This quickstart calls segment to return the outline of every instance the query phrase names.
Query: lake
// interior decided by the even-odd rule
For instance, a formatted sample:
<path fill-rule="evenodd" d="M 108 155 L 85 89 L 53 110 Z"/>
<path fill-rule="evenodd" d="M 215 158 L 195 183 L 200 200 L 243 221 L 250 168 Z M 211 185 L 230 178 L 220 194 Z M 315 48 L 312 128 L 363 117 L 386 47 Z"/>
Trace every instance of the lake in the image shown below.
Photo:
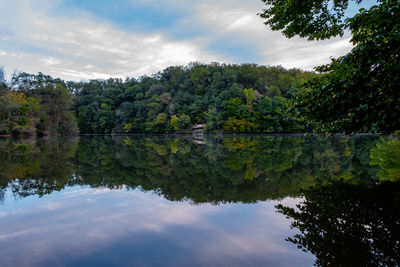
<path fill-rule="evenodd" d="M 109 136 L 33 139 L 0 139 L 0 266 L 313 266 L 398 266 L 400 262 L 400 231 L 399 140 L 374 136 L 336 136 L 331 138 L 295 136 L 208 136 L 198 139 L 185 136 Z"/>

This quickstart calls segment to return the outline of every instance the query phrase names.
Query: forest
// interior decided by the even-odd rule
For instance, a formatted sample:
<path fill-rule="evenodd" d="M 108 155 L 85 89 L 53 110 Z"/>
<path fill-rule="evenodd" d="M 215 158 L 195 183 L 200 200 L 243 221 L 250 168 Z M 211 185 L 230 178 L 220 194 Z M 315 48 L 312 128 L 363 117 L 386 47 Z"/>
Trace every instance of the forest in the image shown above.
<path fill-rule="evenodd" d="M 292 100 L 299 94 L 299 85 L 310 78 L 317 76 L 314 72 L 308 72 L 297 69 L 288 69 L 278 66 L 259 66 L 254 64 L 232 65 L 216 63 L 208 64 L 192 63 L 187 66 L 173 66 L 151 76 L 142 76 L 137 79 L 133 78 L 83 81 L 79 82 L 64 81 L 41 73 L 33 74 L 22 72 L 15 72 L 10 81 L 0 80 L 0 135 L 42 135 L 101 134 L 164 133 L 179 132 L 191 132 L 192 125 L 203 124 L 205 132 L 242 133 L 297 133 L 309 130 L 298 109 L 290 108 Z"/>
<path fill-rule="evenodd" d="M 186 66 L 171 66 L 151 76 L 142 76 L 138 78 L 95 80 L 80 82 L 67 82 L 39 73 L 35 75 L 16 71 L 9 82 L 5 81 L 3 72 L 0 67 L 0 135 L 46 135 L 148 133 L 190 132 L 193 125 L 201 124 L 206 132 L 241 133 L 297 133 L 301 132 L 350 133 L 393 133 L 400 129 L 399 57 L 400 37 L 399 33 L 400 11 L 400 0 L 380 0 L 368 9 L 361 8 L 351 17 L 345 14 L 351 1 L 334 1 L 331 6 L 325 1 L 302 1 L 276 0 L 262 0 L 267 6 L 259 15 L 272 30 L 280 30 L 288 39 L 297 36 L 311 40 L 324 40 L 350 33 L 353 47 L 350 52 L 336 59 L 332 58 L 329 64 L 315 67 L 315 73 L 294 69 L 288 69 L 278 66 L 261 66 L 254 64 L 231 65 L 218 63 L 204 64 L 193 62 Z M 358 5 L 363 0 L 357 0 Z"/>

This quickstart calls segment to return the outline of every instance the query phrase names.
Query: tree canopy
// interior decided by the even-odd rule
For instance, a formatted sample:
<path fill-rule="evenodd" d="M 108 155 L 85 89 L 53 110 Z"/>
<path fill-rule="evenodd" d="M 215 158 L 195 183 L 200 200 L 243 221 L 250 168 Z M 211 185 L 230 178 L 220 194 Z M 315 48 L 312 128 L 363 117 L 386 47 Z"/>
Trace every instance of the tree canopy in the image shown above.
<path fill-rule="evenodd" d="M 317 68 L 323 75 L 314 78 L 303 85 L 303 93 L 295 100 L 295 105 L 303 114 L 316 131 L 353 133 L 354 132 L 381 132 L 388 133 L 400 129 L 400 85 L 399 75 L 400 71 L 400 0 L 381 0 L 375 5 L 368 9 L 361 9 L 352 17 L 346 17 L 345 13 L 350 1 L 315 1 L 261 0 L 269 6 L 259 15 L 267 20 L 266 24 L 271 26 L 272 30 L 282 30 L 288 38 L 297 35 L 311 39 L 324 39 L 343 34 L 345 30 L 349 30 L 352 35 L 351 42 L 355 45 L 349 53 L 337 59 L 333 59 L 331 63 Z M 362 1 L 353 1 L 360 4 Z"/>
<path fill-rule="evenodd" d="M 0 83 L 0 135 L 68 135 L 77 132 L 76 121 L 72 110 L 73 96 L 67 88 L 64 82 L 58 79 L 54 79 L 41 73 L 34 75 L 21 72 L 14 75 L 8 86 L 5 82 Z"/>
<path fill-rule="evenodd" d="M 297 110 L 284 111 L 289 102 L 298 92 L 296 85 L 317 74 L 296 69 L 286 69 L 282 67 L 259 66 L 254 64 L 232 65 L 215 63 L 211 64 L 192 63 L 187 66 L 178 66 L 170 67 L 152 76 L 143 76 L 138 79 L 133 78 L 121 79 L 95 80 L 80 82 L 65 82 L 40 73 L 36 75 L 21 72 L 14 75 L 9 83 L 1 85 L 0 96 L 0 134 L 30 134 L 37 133 L 47 135 L 68 135 L 76 132 L 75 120 L 81 134 L 144 133 L 154 133 L 183 132 L 191 131 L 191 126 L 198 124 L 205 124 L 205 130 L 211 132 L 242 133 L 292 133 L 305 131 L 304 121 Z"/>

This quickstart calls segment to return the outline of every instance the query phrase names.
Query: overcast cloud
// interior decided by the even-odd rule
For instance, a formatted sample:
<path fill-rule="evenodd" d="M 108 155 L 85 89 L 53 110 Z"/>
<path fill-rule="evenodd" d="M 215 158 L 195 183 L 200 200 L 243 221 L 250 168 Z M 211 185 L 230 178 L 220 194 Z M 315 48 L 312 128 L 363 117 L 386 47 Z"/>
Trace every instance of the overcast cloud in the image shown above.
<path fill-rule="evenodd" d="M 221 0 L 217 1 L 205 0 L 137 0 L 98 1 L 28 0 L 0 0 L 0 8 L 2 15 L 0 22 L 0 65 L 4 66 L 8 75 L 15 69 L 32 73 L 41 72 L 69 80 L 78 80 L 96 78 L 139 76 L 145 74 L 150 75 L 172 65 L 185 65 L 193 61 L 208 63 L 215 61 L 229 63 L 253 63 L 265 65 L 281 65 L 288 68 L 296 67 L 309 70 L 318 65 L 329 62 L 330 58 L 340 56 L 351 49 L 348 37 L 336 38 L 321 42 L 311 42 L 299 38 L 287 39 L 279 32 L 272 32 L 257 15 L 264 6 L 260 0 Z"/>

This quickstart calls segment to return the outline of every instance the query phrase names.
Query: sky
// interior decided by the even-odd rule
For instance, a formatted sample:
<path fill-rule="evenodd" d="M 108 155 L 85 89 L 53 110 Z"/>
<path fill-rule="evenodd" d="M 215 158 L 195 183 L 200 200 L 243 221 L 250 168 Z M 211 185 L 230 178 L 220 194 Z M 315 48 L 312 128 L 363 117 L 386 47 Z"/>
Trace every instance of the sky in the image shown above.
<path fill-rule="evenodd" d="M 271 31 L 257 14 L 266 6 L 259 0 L 113 0 L 0 0 L 0 66 L 3 66 L 8 78 L 15 69 L 31 73 L 41 72 L 67 80 L 83 80 L 113 77 L 136 77 L 154 74 L 169 66 L 184 65 L 195 61 L 203 63 L 217 62 L 238 64 L 249 63 L 264 65 L 281 65 L 287 68 L 299 68 L 311 71 L 316 66 L 330 62 L 330 57 L 337 57 L 351 50 L 348 33 L 342 37 L 323 41 L 310 41 L 298 38 L 287 39 L 278 31 Z"/>

